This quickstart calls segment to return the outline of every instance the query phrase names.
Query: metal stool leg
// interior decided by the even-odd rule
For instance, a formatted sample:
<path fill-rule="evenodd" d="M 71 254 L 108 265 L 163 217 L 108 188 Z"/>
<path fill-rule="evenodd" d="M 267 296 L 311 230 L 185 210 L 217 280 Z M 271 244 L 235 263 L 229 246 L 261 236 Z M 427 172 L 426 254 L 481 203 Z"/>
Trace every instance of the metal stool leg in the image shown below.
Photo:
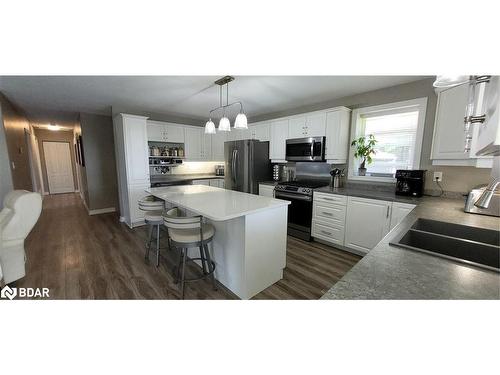
<path fill-rule="evenodd" d="M 208 244 L 205 244 L 204 247 L 206 253 L 206 257 L 208 264 L 210 274 L 212 281 L 214 291 L 215 290 L 217 290 L 217 286 L 214 273 L 215 269 L 215 265 L 212 261 L 210 255 Z"/>
<path fill-rule="evenodd" d="M 145 259 L 149 259 L 149 252 L 151 244 L 152 239 L 153 227 L 154 226 L 149 225 L 149 232 L 148 241 L 146 242 L 146 246 Z"/>
<path fill-rule="evenodd" d="M 160 259 L 160 225 L 157 225 L 157 235 L 156 244 L 157 256 L 156 267 L 159 267 Z"/>
<path fill-rule="evenodd" d="M 203 273 L 204 275 L 207 274 L 206 259 L 204 253 L 204 249 L 202 245 L 199 246 L 200 255 L 202 266 Z"/>
<path fill-rule="evenodd" d="M 182 299 L 184 299 L 185 283 L 185 269 L 186 265 L 187 253 L 188 249 L 187 248 L 183 248 L 182 250 L 183 254 L 182 268 L 181 273 L 181 293 Z"/>

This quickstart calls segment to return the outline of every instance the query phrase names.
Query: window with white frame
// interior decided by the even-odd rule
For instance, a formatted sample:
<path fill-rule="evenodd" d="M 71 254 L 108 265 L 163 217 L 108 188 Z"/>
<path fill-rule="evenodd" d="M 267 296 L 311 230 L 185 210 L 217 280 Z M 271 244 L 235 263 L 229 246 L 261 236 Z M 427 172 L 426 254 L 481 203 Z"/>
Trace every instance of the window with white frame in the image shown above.
<path fill-rule="evenodd" d="M 349 169 L 349 179 L 384 181 L 393 181 L 396 170 L 401 169 L 418 169 L 420 164 L 420 157 L 425 117 L 427 98 L 417 99 L 377 106 L 360 108 L 353 111 L 351 131 L 351 141 L 360 137 L 373 135 L 377 141 L 375 148 L 375 152 L 372 156 L 372 163 L 366 163 L 366 172 L 364 176 L 359 175 L 358 169 L 362 160 L 354 157 L 355 146 L 351 147 Z"/>

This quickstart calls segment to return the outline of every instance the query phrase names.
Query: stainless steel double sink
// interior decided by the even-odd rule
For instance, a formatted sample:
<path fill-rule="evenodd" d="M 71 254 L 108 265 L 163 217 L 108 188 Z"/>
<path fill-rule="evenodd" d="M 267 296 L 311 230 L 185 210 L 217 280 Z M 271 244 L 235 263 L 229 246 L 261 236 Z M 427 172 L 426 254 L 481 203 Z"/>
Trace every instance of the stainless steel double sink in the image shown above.
<path fill-rule="evenodd" d="M 419 218 L 414 223 L 408 231 L 393 239 L 389 244 L 403 248 L 422 252 L 483 268 L 500 272 L 500 231 L 486 229 L 432 220 Z"/>

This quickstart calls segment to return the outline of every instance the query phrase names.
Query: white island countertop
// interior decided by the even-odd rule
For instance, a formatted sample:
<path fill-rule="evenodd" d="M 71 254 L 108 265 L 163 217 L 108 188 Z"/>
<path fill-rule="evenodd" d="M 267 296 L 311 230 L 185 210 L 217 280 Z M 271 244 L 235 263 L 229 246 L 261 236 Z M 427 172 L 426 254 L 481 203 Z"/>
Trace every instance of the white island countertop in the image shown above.
<path fill-rule="evenodd" d="M 214 221 L 223 221 L 228 220 L 273 208 L 289 205 L 289 201 L 245 193 L 202 185 L 181 185 L 177 186 L 150 188 L 145 191 L 158 198 L 187 209 Z"/>

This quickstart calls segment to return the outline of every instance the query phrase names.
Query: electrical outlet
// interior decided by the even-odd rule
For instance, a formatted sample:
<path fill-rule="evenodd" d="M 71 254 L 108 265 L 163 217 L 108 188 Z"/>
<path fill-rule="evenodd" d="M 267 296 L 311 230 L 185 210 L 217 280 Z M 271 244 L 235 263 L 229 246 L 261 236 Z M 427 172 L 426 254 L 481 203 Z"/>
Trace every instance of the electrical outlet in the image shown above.
<path fill-rule="evenodd" d="M 441 182 L 442 180 L 442 172 L 434 172 L 433 176 L 433 180 L 437 182 Z"/>

